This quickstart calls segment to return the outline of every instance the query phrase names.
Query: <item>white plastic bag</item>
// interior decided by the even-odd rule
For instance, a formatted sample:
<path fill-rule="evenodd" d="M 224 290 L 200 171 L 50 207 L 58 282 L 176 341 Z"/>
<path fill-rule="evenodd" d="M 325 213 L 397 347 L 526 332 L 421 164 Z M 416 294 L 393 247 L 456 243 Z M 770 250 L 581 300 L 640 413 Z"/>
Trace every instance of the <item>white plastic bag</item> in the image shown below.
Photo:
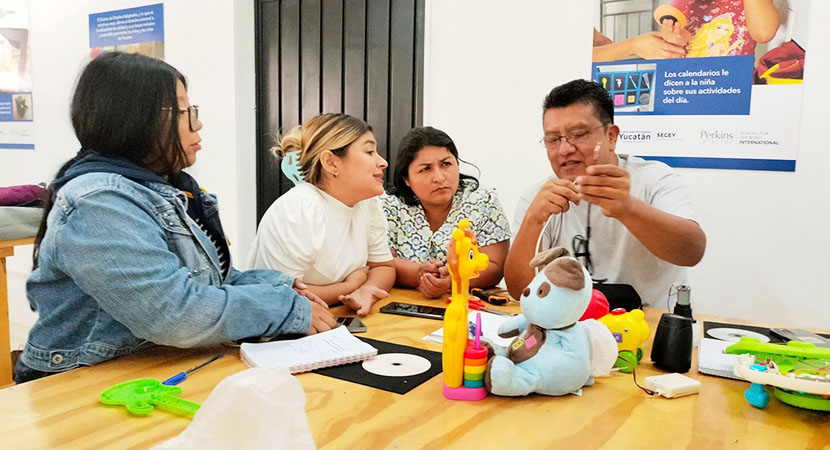
<path fill-rule="evenodd" d="M 262 449 L 316 449 L 308 424 L 304 409 L 306 400 L 299 382 L 285 369 L 251 368 L 225 378 L 214 389 L 195 415 L 192 422 L 180 435 L 152 448 L 158 450 Z"/>
<path fill-rule="evenodd" d="M 581 322 L 587 330 L 591 344 L 591 376 L 596 377 L 609 375 L 616 362 L 618 353 L 618 347 L 615 338 L 608 328 L 602 323 L 593 319 L 587 319 Z"/>

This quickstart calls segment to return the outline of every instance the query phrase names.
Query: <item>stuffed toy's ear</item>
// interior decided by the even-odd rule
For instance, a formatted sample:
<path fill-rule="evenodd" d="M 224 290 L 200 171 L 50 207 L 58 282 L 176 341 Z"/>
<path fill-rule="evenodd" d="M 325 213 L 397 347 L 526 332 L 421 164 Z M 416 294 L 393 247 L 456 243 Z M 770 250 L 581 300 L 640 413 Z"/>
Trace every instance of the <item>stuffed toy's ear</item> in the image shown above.
<path fill-rule="evenodd" d="M 563 256 L 570 256 L 568 250 L 564 247 L 556 247 L 539 253 L 530 261 L 529 265 L 534 269 L 543 267 L 552 261 Z"/>
<path fill-rule="evenodd" d="M 571 258 L 560 258 L 553 261 L 544 268 L 545 276 L 555 285 L 561 288 L 567 288 L 573 290 L 581 290 L 585 285 L 585 278 L 582 266 L 579 262 Z"/>

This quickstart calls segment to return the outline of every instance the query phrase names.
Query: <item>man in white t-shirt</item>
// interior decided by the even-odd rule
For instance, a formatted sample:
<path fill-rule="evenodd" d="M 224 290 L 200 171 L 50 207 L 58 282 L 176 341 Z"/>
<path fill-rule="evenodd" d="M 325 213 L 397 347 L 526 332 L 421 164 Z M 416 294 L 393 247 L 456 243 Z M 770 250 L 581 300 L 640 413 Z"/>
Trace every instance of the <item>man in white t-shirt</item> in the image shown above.
<path fill-rule="evenodd" d="M 702 259 L 706 243 L 705 233 L 694 220 L 689 192 L 678 174 L 663 163 L 615 153 L 619 129 L 613 122 L 613 104 L 606 90 L 597 83 L 575 79 L 552 90 L 543 103 L 543 141 L 554 175 L 536 184 L 521 197 L 514 220 L 514 229 L 518 230 L 505 264 L 505 280 L 510 294 L 516 299 L 535 274 L 529 264 L 537 249 L 565 246 L 583 263 L 595 279 L 605 279 L 610 283 L 622 283 L 632 285 L 646 305 L 652 305 L 665 298 L 672 283 L 685 283 L 685 266 L 693 266 Z"/>

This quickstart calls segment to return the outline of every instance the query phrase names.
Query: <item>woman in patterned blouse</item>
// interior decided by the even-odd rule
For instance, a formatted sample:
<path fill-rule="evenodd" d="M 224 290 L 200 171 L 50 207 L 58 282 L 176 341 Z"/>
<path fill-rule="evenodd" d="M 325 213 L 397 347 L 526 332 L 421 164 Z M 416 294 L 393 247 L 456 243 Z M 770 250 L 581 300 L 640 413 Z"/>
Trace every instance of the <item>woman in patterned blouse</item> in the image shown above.
<path fill-rule="evenodd" d="M 504 262 L 508 251 L 510 234 L 508 222 L 494 189 L 479 185 L 477 178 L 460 173 L 458 152 L 452 139 L 444 132 L 431 127 L 416 127 L 406 134 L 400 143 L 391 189 L 382 196 L 384 211 L 388 220 L 389 246 L 393 254 L 397 276 L 396 285 L 418 288 L 428 297 L 438 297 L 449 291 L 451 284 L 446 265 L 448 243 L 453 230 L 461 218 L 469 220 L 481 251 L 489 256 L 490 266 L 476 278 L 471 280 L 471 287 L 492 287 L 502 279 Z"/>

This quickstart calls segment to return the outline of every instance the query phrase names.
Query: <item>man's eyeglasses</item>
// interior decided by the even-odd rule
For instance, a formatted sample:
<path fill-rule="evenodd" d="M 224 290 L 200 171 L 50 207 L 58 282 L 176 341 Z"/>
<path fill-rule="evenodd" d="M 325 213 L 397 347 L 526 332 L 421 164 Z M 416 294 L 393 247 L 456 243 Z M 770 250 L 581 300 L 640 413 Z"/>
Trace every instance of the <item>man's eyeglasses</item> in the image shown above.
<path fill-rule="evenodd" d="M 186 108 L 178 108 L 174 109 L 181 114 L 187 113 L 188 115 L 189 125 L 190 131 L 197 131 L 200 125 L 198 109 L 198 105 L 191 105 Z M 166 108 L 162 108 L 162 110 L 173 110 L 173 108 L 167 107 Z"/>
<path fill-rule="evenodd" d="M 580 130 L 574 132 L 567 135 L 549 135 L 542 138 L 539 142 L 543 144 L 548 150 L 558 150 L 563 141 L 567 141 L 573 146 L 579 148 L 584 146 L 593 132 L 597 129 L 607 126 L 609 124 L 601 124 L 592 128 Z"/>

